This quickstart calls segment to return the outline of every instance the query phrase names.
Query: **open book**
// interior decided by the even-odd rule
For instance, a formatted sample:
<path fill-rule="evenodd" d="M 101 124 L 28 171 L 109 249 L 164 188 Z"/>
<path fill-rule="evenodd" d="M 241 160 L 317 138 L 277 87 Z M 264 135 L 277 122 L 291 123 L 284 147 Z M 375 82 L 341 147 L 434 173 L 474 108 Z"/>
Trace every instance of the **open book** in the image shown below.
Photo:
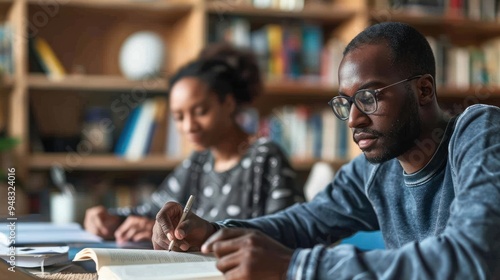
<path fill-rule="evenodd" d="M 80 261 L 93 260 L 96 264 L 96 268 L 99 279 L 122 280 L 129 280 L 142 279 L 146 280 L 165 279 L 224 279 L 222 273 L 217 269 L 215 264 L 216 260 L 215 257 L 196 253 L 186 253 L 158 250 L 122 249 L 90 248 L 85 248 L 76 254 L 73 261 Z"/>

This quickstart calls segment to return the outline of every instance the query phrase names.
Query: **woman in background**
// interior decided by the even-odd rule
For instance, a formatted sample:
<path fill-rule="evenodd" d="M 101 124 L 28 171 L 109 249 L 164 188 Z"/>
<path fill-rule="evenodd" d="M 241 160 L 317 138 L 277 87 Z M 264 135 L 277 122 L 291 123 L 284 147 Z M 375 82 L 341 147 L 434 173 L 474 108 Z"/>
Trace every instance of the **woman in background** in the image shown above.
<path fill-rule="evenodd" d="M 167 201 L 173 200 L 184 204 L 190 195 L 195 195 L 196 199 L 192 209 L 197 215 L 211 221 L 233 218 L 246 219 L 276 212 L 296 203 L 304 201 L 302 189 L 295 184 L 295 174 L 283 152 L 277 144 L 266 139 L 247 134 L 237 123 L 235 118 L 241 106 L 251 103 L 263 90 L 263 83 L 256 59 L 252 53 L 234 48 L 226 44 L 211 45 L 202 51 L 199 58 L 181 68 L 170 80 L 169 100 L 170 112 L 174 118 L 177 129 L 199 148 L 186 159 L 168 176 L 151 197 L 150 201 L 139 206 L 107 210 L 100 205 L 87 210 L 84 225 L 87 230 L 105 238 L 115 237 L 118 242 L 129 241 L 150 240 L 156 214 Z"/>

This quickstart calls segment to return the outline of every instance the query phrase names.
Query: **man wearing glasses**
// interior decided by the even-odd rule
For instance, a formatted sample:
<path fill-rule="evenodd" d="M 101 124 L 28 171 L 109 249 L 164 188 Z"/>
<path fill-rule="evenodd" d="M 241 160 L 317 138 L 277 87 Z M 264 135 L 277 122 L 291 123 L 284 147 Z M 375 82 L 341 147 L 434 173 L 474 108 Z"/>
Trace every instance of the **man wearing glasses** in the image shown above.
<path fill-rule="evenodd" d="M 368 28 L 353 39 L 346 48 L 339 70 L 339 94 L 329 102 L 334 114 L 347 122 L 353 133 L 353 138 L 363 153 L 339 170 L 334 180 L 309 203 L 298 204 L 276 214 L 250 220 L 229 220 L 210 224 L 191 213 L 182 224 L 176 225 L 182 210 L 181 205 L 170 202 L 159 212 L 153 232 L 153 242 L 156 249 L 166 249 L 173 238 L 177 239 L 177 250 L 195 250 L 200 247 L 203 252 L 214 252 L 218 259 L 217 268 L 222 271 L 227 279 L 500 279 L 500 108 L 492 106 L 480 105 L 471 106 L 458 116 L 449 119 L 439 107 L 436 98 L 434 57 L 426 39 L 412 27 L 399 23 L 382 23 Z M 380 230 L 383 235 L 387 249 L 362 252 L 350 245 L 329 246 L 334 242 L 358 231 Z"/>

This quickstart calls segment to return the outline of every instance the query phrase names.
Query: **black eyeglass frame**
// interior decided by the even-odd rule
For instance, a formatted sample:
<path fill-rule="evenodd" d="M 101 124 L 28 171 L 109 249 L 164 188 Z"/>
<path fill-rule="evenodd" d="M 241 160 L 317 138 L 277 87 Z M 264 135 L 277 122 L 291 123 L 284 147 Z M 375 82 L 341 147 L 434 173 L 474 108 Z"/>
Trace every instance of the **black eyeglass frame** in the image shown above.
<path fill-rule="evenodd" d="M 328 103 L 328 104 L 338 119 L 345 121 L 350 117 L 343 117 L 338 114 L 334 108 L 333 104 L 334 100 L 339 99 L 343 99 L 347 100 L 349 104 L 349 108 L 353 108 L 352 107 L 353 102 L 357 108 L 362 112 L 367 115 L 372 114 L 377 111 L 378 107 L 377 97 L 376 95 L 382 91 L 390 87 L 403 83 L 415 79 L 420 78 L 424 75 L 416 75 L 400 81 L 394 83 L 381 88 L 372 90 L 368 89 L 364 89 L 356 91 L 352 97 L 346 96 L 341 95 L 333 97 Z M 355 100 L 357 95 L 362 92 L 366 92 L 370 93 L 375 101 L 375 109 L 370 112 L 365 112 L 365 110 L 362 110 Z"/>

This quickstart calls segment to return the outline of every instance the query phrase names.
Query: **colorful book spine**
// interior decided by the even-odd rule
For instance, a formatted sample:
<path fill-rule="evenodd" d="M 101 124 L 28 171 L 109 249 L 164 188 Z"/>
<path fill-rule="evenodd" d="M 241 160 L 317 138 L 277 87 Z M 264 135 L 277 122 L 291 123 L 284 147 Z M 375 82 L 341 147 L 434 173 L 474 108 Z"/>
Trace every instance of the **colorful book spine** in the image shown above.
<path fill-rule="evenodd" d="M 150 131 L 152 127 L 153 121 L 155 115 L 156 105 L 154 100 L 146 100 L 142 105 L 141 111 L 133 128 L 133 131 L 125 152 L 124 157 L 129 160 L 136 160 L 140 159 L 145 155 L 145 151 L 149 137 L 150 137 Z"/>
<path fill-rule="evenodd" d="M 124 156 L 128 145 L 133 133 L 138 117 L 141 113 L 140 112 L 143 106 L 139 105 L 133 109 L 130 114 L 119 137 L 119 138 L 115 147 L 115 154 L 118 156 Z"/>
<path fill-rule="evenodd" d="M 34 48 L 39 58 L 39 60 L 43 62 L 42 65 L 45 69 L 43 70 L 48 74 L 49 78 L 56 79 L 61 79 L 66 75 L 66 71 L 61 62 L 57 57 L 51 46 L 50 46 L 46 40 L 40 37 L 34 38 Z"/>
<path fill-rule="evenodd" d="M 11 27 L 7 24 L 0 24 L 0 74 L 4 74 L 9 76 L 14 74 L 13 51 L 13 40 L 12 31 Z"/>
<path fill-rule="evenodd" d="M 321 61 L 321 54 L 323 46 L 323 37 L 321 28 L 319 26 L 311 25 L 304 25 L 302 28 L 302 46 L 303 68 L 303 76 L 306 78 L 319 79 L 320 75 Z"/>

